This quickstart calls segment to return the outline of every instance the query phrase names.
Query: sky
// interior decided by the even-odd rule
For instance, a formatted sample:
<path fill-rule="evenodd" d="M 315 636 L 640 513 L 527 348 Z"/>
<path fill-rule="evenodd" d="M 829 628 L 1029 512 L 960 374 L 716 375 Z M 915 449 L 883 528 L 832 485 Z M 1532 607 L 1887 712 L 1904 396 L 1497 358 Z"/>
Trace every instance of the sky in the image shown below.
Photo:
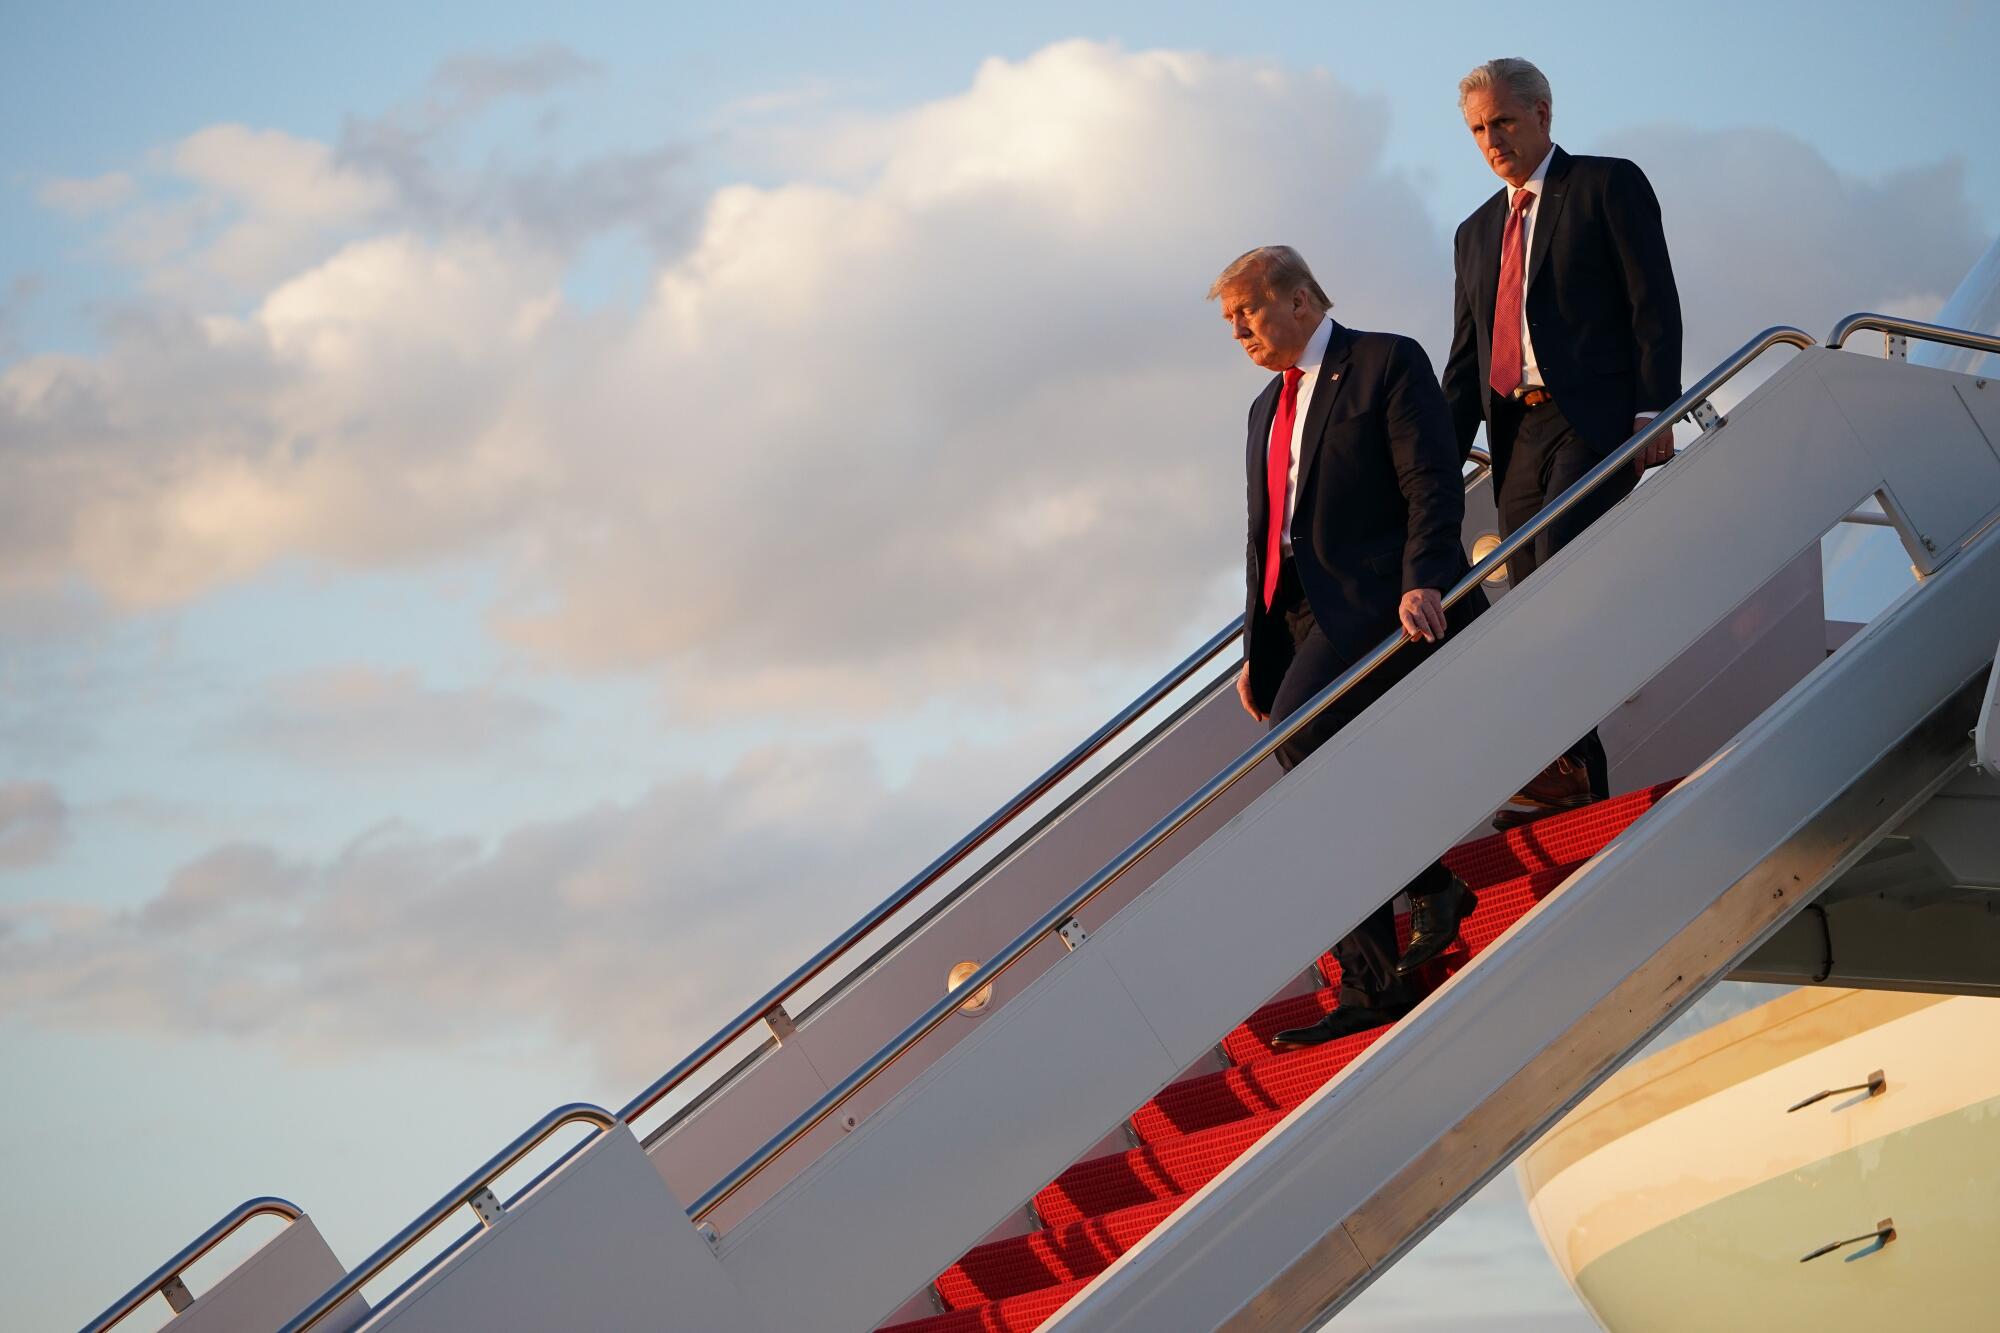
<path fill-rule="evenodd" d="M 1268 11 L 1176 4 L 810 7 L 350 5 L 327 11 L 122 4 L 8 9 L 0 57 L 0 886 L 0 1164 L 10 1306 L 28 1327 L 73 1327 L 240 1198 L 273 1191 L 305 1202 L 343 1259 L 358 1259 L 546 1108 L 575 1098 L 618 1105 L 1229 617 L 1238 580 L 1241 412 L 1260 384 L 1200 296 L 1220 265 L 1254 243 L 1299 245 L 1350 324 L 1408 332 L 1444 359 L 1452 227 L 1495 188 L 1454 114 L 1455 79 L 1483 58 L 1527 53 L 1552 77 L 1558 142 L 1637 159 L 1658 188 L 1688 314 L 1687 376 L 1773 322 L 1821 330 L 1857 308 L 1930 315 L 2000 228 L 1990 71 L 2000 11 L 1974 3 L 1826 4 L 1538 7 L 1533 28 L 1473 5 Z M 1544 1260 L 1504 1177 L 1359 1303 L 1340 1326 L 1414 1333 L 1461 1325 L 1437 1279 L 1476 1270 L 1492 1326 L 1589 1327 Z"/>

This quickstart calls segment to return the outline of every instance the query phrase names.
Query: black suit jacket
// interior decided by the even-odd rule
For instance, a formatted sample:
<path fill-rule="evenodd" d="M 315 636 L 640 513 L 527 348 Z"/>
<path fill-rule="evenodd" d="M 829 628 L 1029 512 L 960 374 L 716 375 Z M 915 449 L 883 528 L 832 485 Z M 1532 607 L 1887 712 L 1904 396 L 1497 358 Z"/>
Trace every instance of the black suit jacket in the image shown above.
<path fill-rule="evenodd" d="M 1304 423 L 1292 534 L 1294 563 L 1315 618 L 1331 644 L 1351 664 L 1399 629 L 1398 606 L 1402 593 L 1421 587 L 1446 592 L 1469 570 L 1461 539 L 1464 499 L 1461 462 L 1452 437 L 1451 418 L 1430 363 L 1418 343 L 1398 335 L 1349 330 L 1334 322 Z M 1283 375 L 1275 376 L 1249 409 L 1247 456 L 1248 508 L 1246 651 L 1253 697 L 1267 711 L 1293 652 L 1287 625 L 1263 608 L 1263 558 L 1268 535 L 1266 467 L 1269 438 Z M 1477 591 L 1453 608 L 1447 623 L 1456 630 L 1486 605 Z"/>
<path fill-rule="evenodd" d="M 1625 159 L 1570 155 L 1556 147 L 1544 182 L 1525 275 L 1524 305 L 1543 381 L 1580 437 L 1602 457 L 1630 438 L 1635 414 L 1664 409 L 1681 395 L 1682 320 L 1679 299 L 1661 223 L 1658 201 L 1642 170 Z M 1460 225 L 1455 238 L 1455 317 L 1453 342 L 1443 381 L 1463 459 L 1481 420 L 1487 421 L 1497 479 L 1505 472 L 1505 444 L 1492 429 L 1490 362 L 1502 240 L 1510 193 L 1504 186 Z"/>

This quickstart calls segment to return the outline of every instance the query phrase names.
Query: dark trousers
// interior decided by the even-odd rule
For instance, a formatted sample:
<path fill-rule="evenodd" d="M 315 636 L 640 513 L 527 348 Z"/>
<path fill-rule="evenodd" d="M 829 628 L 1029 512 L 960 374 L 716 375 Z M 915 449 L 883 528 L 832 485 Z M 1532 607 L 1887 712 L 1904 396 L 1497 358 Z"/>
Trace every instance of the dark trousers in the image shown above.
<path fill-rule="evenodd" d="M 1579 437 L 1554 401 L 1535 408 L 1505 403 L 1495 411 L 1495 457 L 1507 460 L 1496 499 L 1501 536 L 1508 536 L 1531 521 L 1548 501 L 1558 497 L 1602 459 Z M 1509 585 L 1515 587 L 1632 491 L 1638 482 L 1637 470 L 1628 467 L 1603 483 L 1508 560 Z M 1568 754 L 1585 765 L 1592 792 L 1601 799 L 1609 796 L 1608 760 L 1595 727 L 1569 749 Z"/>
<path fill-rule="evenodd" d="M 1290 559 L 1285 560 L 1272 608 L 1282 614 L 1293 640 L 1293 656 L 1275 694 L 1269 724 L 1275 728 L 1352 665 L 1324 636 L 1300 587 Z M 1397 1006 L 1411 1000 L 1406 983 L 1395 974 L 1398 952 L 1392 897 L 1333 947 L 1341 969 L 1339 1004 L 1345 1008 Z M 1408 645 L 1278 749 L 1276 756 L 1287 773 L 1412 670 L 1431 650 L 1428 646 Z M 1437 892 L 1450 887 L 1451 874 L 1440 862 L 1432 862 L 1405 887 L 1413 896 Z"/>

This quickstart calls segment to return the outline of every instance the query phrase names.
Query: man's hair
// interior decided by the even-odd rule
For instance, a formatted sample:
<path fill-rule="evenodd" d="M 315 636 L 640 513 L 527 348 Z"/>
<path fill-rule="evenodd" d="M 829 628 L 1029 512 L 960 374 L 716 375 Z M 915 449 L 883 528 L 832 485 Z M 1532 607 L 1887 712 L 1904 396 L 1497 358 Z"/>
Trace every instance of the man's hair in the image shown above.
<path fill-rule="evenodd" d="M 1533 63 L 1523 58 L 1506 57 L 1488 61 L 1474 68 L 1459 83 L 1459 106 L 1462 112 L 1466 97 L 1474 91 L 1499 87 L 1526 104 L 1545 103 L 1552 107 L 1552 92 L 1547 78 Z"/>
<path fill-rule="evenodd" d="M 1292 246 L 1272 245 L 1252 249 L 1231 262 L 1211 284 L 1206 299 L 1213 300 L 1220 298 L 1225 290 L 1244 282 L 1259 283 L 1268 297 L 1276 299 L 1303 288 L 1319 314 L 1326 314 L 1334 304 L 1317 282 L 1303 258 Z"/>

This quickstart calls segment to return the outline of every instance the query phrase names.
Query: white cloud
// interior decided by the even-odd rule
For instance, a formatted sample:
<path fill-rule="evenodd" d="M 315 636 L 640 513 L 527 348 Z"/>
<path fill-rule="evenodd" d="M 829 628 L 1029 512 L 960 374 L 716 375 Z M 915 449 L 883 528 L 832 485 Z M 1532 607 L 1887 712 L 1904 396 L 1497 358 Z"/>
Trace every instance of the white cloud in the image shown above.
<path fill-rule="evenodd" d="M 264 697 L 231 721 L 226 731 L 237 743 L 275 753 L 308 766 L 394 766 L 412 762 L 484 760 L 542 728 L 552 718 L 549 708 L 489 686 L 464 689 L 440 689 L 425 685 L 411 670 L 388 671 L 357 665 L 323 669 L 272 684 Z"/>
<path fill-rule="evenodd" d="M 0 905 L 0 1014 L 59 1029 L 111 1029 L 175 1035 L 228 1032 L 314 1059 L 370 1047 L 544 1041 L 587 1051 L 636 1087 L 892 888 L 969 818 L 966 791 L 984 788 L 994 755 L 967 755 L 892 792 L 860 746 L 759 752 L 719 779 L 664 782 L 640 799 L 523 827 L 491 847 L 389 824 L 363 834 L 326 861 L 295 861 L 260 843 L 225 843 L 175 872 L 157 895 L 134 909 L 115 911 L 53 903 Z"/>
<path fill-rule="evenodd" d="M 321 259 L 350 236 L 388 220 L 397 199 L 393 186 L 379 175 L 341 163 L 329 145 L 276 130 L 226 123 L 207 126 L 155 154 L 149 166 L 159 185 L 146 191 L 110 225 L 103 238 L 109 256 L 139 271 L 146 289 L 159 298 L 194 309 L 229 308 Z"/>
<path fill-rule="evenodd" d="M 38 865 L 52 859 L 67 835 L 68 807 L 60 792 L 48 783 L 31 781 L 0 781 L 0 871 L 17 870 Z"/>
<path fill-rule="evenodd" d="M 345 224 L 362 218 L 392 202 L 385 184 L 340 166 L 328 145 L 275 130 L 258 130 L 238 124 L 218 124 L 201 130 L 180 141 L 170 153 L 174 173 L 186 181 L 216 189 L 261 219 Z"/>
<path fill-rule="evenodd" d="M 80 572 L 124 606 L 171 604 L 293 556 L 349 567 L 404 565 L 471 552 L 499 560 L 509 579 L 496 628 L 559 668 L 653 670 L 687 711 L 893 709 L 924 699 L 1034 689 L 1091 665 L 1158 659 L 1229 611 L 1240 522 L 1241 412 L 1259 384 L 1199 297 L 1213 271 L 1248 244 L 1286 239 L 1312 257 L 1348 322 L 1411 332 L 1442 354 L 1449 308 L 1448 228 L 1384 157 L 1385 109 L 1325 75 L 1200 55 L 1065 42 L 1020 61 L 989 60 L 962 93 L 896 114 L 840 118 L 814 111 L 759 141 L 798 169 L 791 183 L 718 189 L 632 313 L 577 311 L 560 294 L 575 237 L 595 227 L 670 226 L 658 161 L 629 191 L 609 159 L 506 184 L 444 172 L 429 121 L 400 167 L 357 129 L 341 151 L 229 128 L 186 161 L 252 221 L 372 216 L 379 182 L 395 183 L 384 225 L 268 285 L 250 312 L 136 319 L 96 358 L 35 357 L 0 373 L 0 429 L 12 444 L 14 486 L 0 500 L 0 576 L 28 588 Z M 1617 137 L 1660 187 L 1687 305 L 1690 374 L 1771 321 L 1821 324 L 1850 307 L 1918 302 L 1949 284 L 1981 244 L 1954 166 L 1855 182 L 1783 134 L 1660 128 Z M 497 75 L 496 88 L 545 87 L 566 75 L 561 61 Z M 269 152 L 275 200 L 261 201 L 236 164 Z"/>
<path fill-rule="evenodd" d="M 1901 310 L 1932 316 L 1989 242 L 1966 195 L 1963 164 L 1947 162 L 1893 171 L 1873 180 L 1841 176 L 1814 147 L 1780 131 L 1755 129 L 1701 130 L 1663 126 L 1617 134 L 1604 149 L 1641 163 L 1660 197 L 1689 331 L 1685 369 L 1691 380 L 1764 327 L 1787 322 L 1822 337 L 1837 319 L 1856 310 Z"/>
<path fill-rule="evenodd" d="M 110 172 L 95 177 L 83 178 L 58 178 L 46 182 L 36 190 L 36 199 L 45 206 L 75 216 L 86 216 L 111 210 L 130 200 L 138 191 L 138 183 L 128 172 Z"/>

